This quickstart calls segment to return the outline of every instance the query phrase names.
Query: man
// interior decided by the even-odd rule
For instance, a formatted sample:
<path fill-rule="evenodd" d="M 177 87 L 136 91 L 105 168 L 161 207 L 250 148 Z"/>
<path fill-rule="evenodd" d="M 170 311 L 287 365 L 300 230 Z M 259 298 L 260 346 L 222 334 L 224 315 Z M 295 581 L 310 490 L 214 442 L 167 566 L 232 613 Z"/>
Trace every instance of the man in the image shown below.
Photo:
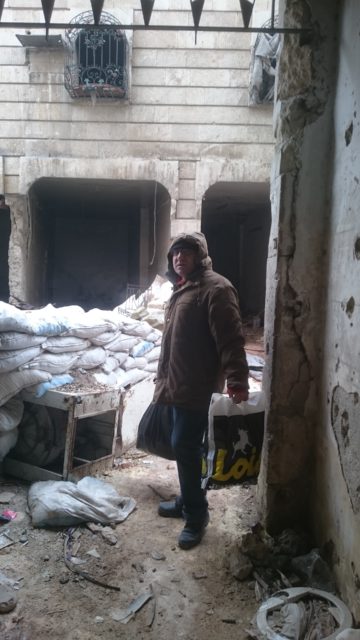
<path fill-rule="evenodd" d="M 226 378 L 228 393 L 237 404 L 248 399 L 248 372 L 237 292 L 229 281 L 213 271 L 205 237 L 201 232 L 178 235 L 172 243 L 168 255 L 168 271 L 167 276 L 174 286 L 165 314 L 165 323 L 154 397 L 154 402 L 172 405 L 172 446 L 177 464 L 180 488 L 180 495 L 173 501 L 160 503 L 158 513 L 164 517 L 184 517 L 185 524 L 178 541 L 181 549 L 189 549 L 200 543 L 209 520 L 208 505 L 205 493 L 201 487 L 201 466 L 202 444 L 208 421 L 208 411 L 212 393 L 223 392 Z"/>
<path fill-rule="evenodd" d="M 0 194 L 0 209 L 7 212 L 8 213 L 10 213 L 10 208 L 6 203 L 6 202 L 4 194 Z"/>

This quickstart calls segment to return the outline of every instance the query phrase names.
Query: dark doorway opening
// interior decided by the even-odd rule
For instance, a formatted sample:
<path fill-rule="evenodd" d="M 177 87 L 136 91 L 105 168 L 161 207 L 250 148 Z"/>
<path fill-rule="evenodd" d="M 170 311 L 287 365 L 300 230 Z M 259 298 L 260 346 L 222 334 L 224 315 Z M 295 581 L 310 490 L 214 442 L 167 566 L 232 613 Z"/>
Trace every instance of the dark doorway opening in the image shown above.
<path fill-rule="evenodd" d="M 241 309 L 244 318 L 259 317 L 262 323 L 265 303 L 266 266 L 271 219 L 271 211 L 269 195 L 269 185 L 265 183 L 223 183 L 219 182 L 208 189 L 203 199 L 202 210 L 202 229 L 208 241 L 209 253 L 212 259 L 214 269 L 229 279 L 239 291 Z"/>
<path fill-rule="evenodd" d="M 8 260 L 9 244 L 11 229 L 10 209 L 6 204 L 2 207 L 0 207 L 0 300 L 6 302 L 9 300 L 9 264 Z"/>
<path fill-rule="evenodd" d="M 169 237 L 170 219 L 170 198 L 166 188 L 152 181 L 127 181 L 42 178 L 33 185 L 29 194 L 32 235 L 30 239 L 28 278 L 29 302 L 38 306 L 49 302 L 58 306 L 77 304 L 87 310 L 93 308 L 111 309 L 125 300 L 129 287 L 143 289 L 147 288 L 163 265 L 161 261 Z"/>

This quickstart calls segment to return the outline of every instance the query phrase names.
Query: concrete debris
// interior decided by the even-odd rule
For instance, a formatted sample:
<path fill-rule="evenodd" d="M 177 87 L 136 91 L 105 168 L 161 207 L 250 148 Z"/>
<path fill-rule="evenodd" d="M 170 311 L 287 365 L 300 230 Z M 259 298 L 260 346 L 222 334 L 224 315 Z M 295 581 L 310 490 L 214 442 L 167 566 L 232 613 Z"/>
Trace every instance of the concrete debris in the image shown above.
<path fill-rule="evenodd" d="M 352 622 L 352 617 L 350 612 L 341 600 L 335 596 L 324 591 L 310 588 L 291 588 L 275 594 L 262 604 L 257 613 L 256 622 L 259 633 L 259 637 L 271 639 L 275 637 L 279 640 L 291 638 L 297 640 L 312 637 L 322 638 L 328 640 L 335 640 L 340 632 L 349 628 Z"/>
<path fill-rule="evenodd" d="M 253 571 L 253 564 L 247 556 L 237 549 L 233 549 L 230 553 L 228 557 L 228 568 L 232 576 L 238 580 L 242 581 L 247 579 L 251 575 Z"/>
<path fill-rule="evenodd" d="M 11 611 L 16 607 L 17 601 L 17 597 L 15 592 L 9 584 L 5 584 L 4 582 L 0 582 L 0 613 L 2 614 L 7 613 Z"/>

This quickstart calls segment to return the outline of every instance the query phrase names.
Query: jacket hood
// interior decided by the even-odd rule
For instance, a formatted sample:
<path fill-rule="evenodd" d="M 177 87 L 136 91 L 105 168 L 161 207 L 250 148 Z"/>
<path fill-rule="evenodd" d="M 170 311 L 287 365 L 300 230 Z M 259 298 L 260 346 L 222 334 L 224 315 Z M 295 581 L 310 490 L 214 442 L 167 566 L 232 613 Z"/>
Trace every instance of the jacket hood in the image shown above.
<path fill-rule="evenodd" d="M 176 283 L 178 277 L 173 268 L 172 261 L 172 249 L 176 244 L 184 242 L 195 249 L 197 258 L 196 263 L 196 267 L 193 273 L 190 277 L 190 279 L 194 279 L 199 271 L 212 268 L 212 262 L 210 257 L 208 254 L 208 248 L 206 239 L 203 233 L 199 232 L 195 232 L 191 233 L 181 233 L 172 239 L 167 256 L 168 264 L 168 270 L 166 275 L 171 282 Z"/>

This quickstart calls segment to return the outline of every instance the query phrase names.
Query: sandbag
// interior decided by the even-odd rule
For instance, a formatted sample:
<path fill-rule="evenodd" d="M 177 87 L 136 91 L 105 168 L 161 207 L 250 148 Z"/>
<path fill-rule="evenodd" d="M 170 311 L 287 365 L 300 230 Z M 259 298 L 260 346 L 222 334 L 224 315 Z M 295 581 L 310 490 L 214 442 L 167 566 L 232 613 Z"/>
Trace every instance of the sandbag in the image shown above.
<path fill-rule="evenodd" d="M 10 399 L 18 394 L 21 390 L 39 383 L 51 380 L 51 374 L 47 372 L 38 370 L 30 370 L 26 371 L 15 371 L 5 374 L 0 374 L 0 407 L 7 403 Z"/>
<path fill-rule="evenodd" d="M 105 362 L 106 358 L 106 354 L 105 350 L 101 347 L 91 347 L 79 355 L 78 359 L 76 363 L 76 368 L 81 368 L 86 370 L 95 368 L 101 365 Z"/>
<path fill-rule="evenodd" d="M 138 344 L 140 339 L 137 337 L 132 337 L 124 334 L 120 334 L 113 340 L 106 345 L 106 349 L 110 351 L 119 352 L 128 352 L 137 344 Z"/>
<path fill-rule="evenodd" d="M 132 357 L 130 355 L 122 365 L 123 369 L 126 371 L 136 368 L 143 369 L 147 363 L 147 361 L 145 357 Z"/>
<path fill-rule="evenodd" d="M 108 374 L 114 371 L 119 367 L 119 363 L 117 359 L 113 356 L 108 355 L 105 361 L 101 366 L 102 369 L 105 374 Z"/>
<path fill-rule="evenodd" d="M 47 340 L 46 336 L 40 336 L 17 332 L 18 331 L 7 331 L 0 334 L 0 351 L 8 351 L 25 349 L 43 344 Z"/>
<path fill-rule="evenodd" d="M 149 376 L 149 372 L 138 368 L 134 368 L 127 371 L 125 371 L 121 374 L 116 376 L 117 381 L 117 385 L 125 388 L 129 386 L 133 385 L 139 382 Z"/>
<path fill-rule="evenodd" d="M 35 346 L 20 350 L 6 351 L 0 351 L 0 373 L 5 373 L 13 371 L 20 368 L 24 365 L 38 356 L 41 352 L 41 346 Z"/>
<path fill-rule="evenodd" d="M 155 348 L 145 355 L 148 363 L 155 361 L 158 361 L 160 357 L 161 348 L 160 346 L 156 346 Z"/>
<path fill-rule="evenodd" d="M 50 353 L 44 352 L 30 362 L 29 362 L 21 366 L 20 369 L 23 370 L 39 369 L 43 371 L 46 371 L 54 375 L 65 373 L 71 369 L 75 364 L 79 357 L 79 353 Z"/>
<path fill-rule="evenodd" d="M 91 338 L 91 342 L 96 346 L 104 346 L 116 338 L 120 335 L 120 331 L 116 331 L 106 331 L 98 335 Z"/>
<path fill-rule="evenodd" d="M 143 414 L 138 427 L 136 447 L 141 450 L 158 456 L 167 459 L 172 460 L 176 459 L 171 445 L 172 421 L 172 410 L 170 406 L 157 403 L 151 403 Z"/>
<path fill-rule="evenodd" d="M 75 336 L 55 336 L 47 338 L 45 343 L 42 346 L 43 350 L 52 353 L 64 353 L 77 352 L 88 348 L 91 344 L 89 340 L 83 338 L 79 338 Z"/>
<path fill-rule="evenodd" d="M 158 361 L 150 361 L 152 362 L 148 362 L 144 369 L 148 372 L 151 373 L 156 373 L 158 369 Z"/>
<path fill-rule="evenodd" d="M 24 404 L 22 400 L 17 396 L 10 399 L 7 403 L 0 407 L 0 434 L 10 431 L 14 429 L 18 426 L 21 421 L 23 414 L 24 408 Z"/>
<path fill-rule="evenodd" d="M 133 347 L 130 352 L 133 357 L 141 357 L 148 353 L 149 352 L 154 348 L 154 346 L 153 342 L 145 340 L 143 340 L 138 344 Z"/>
<path fill-rule="evenodd" d="M 108 331 L 117 331 L 118 327 L 115 323 L 108 319 L 103 319 L 97 310 L 89 310 L 91 311 L 73 317 L 67 332 L 68 335 L 89 339 Z"/>
<path fill-rule="evenodd" d="M 60 309 L 56 309 L 53 305 L 49 304 L 45 308 L 30 310 L 20 310 L 10 305 L 4 307 L 5 303 L 0 303 L 0 331 L 6 331 L 11 330 L 43 336 L 47 336 L 58 335 L 67 330 L 69 326 L 70 321 L 66 314 Z"/>
<path fill-rule="evenodd" d="M 129 319 L 123 321 L 123 333 L 127 334 L 131 336 L 138 336 L 144 340 L 147 338 L 147 337 L 153 330 L 152 326 L 146 321 L 141 321 L 133 320 L 129 318 Z"/>
<path fill-rule="evenodd" d="M 236 483 L 258 476 L 264 431 L 265 394 L 261 391 L 249 393 L 249 400 L 236 405 L 228 396 L 221 394 L 213 394 L 210 405 L 207 439 L 207 454 L 204 459 L 203 482 L 204 489 L 209 482 L 222 483 Z"/>
<path fill-rule="evenodd" d="M 77 484 L 67 481 L 50 481 L 36 482 L 30 487 L 28 495 L 28 503 L 32 521 L 34 527 L 71 526 L 90 521 L 106 524 L 111 523 L 118 523 L 124 521 L 135 508 L 136 503 L 133 498 L 120 496 L 112 486 L 96 478 L 85 476 Z"/>

